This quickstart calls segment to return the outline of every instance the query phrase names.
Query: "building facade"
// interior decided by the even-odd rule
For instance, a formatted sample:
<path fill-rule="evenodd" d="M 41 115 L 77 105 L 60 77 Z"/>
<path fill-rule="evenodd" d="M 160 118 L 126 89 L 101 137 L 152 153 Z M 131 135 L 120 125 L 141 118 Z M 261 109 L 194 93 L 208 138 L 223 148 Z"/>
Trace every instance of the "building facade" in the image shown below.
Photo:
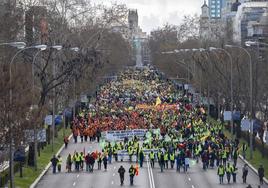
<path fill-rule="evenodd" d="M 208 3 L 209 8 L 210 18 L 213 19 L 219 19 L 221 18 L 221 14 L 223 3 L 224 3 L 223 0 L 209 0 L 209 5 Z"/>
<path fill-rule="evenodd" d="M 260 21 L 265 19 L 268 11 L 268 2 L 249 2 L 243 3 L 239 6 L 236 14 L 233 21 L 233 30 L 234 28 L 233 36 L 234 42 L 238 43 L 239 44 L 244 44 L 245 41 L 251 39 L 250 35 L 254 36 L 254 32 L 258 32 L 260 31 L 261 27 L 264 32 L 265 30 L 264 21 Z M 259 33 L 259 37 L 261 37 Z"/>

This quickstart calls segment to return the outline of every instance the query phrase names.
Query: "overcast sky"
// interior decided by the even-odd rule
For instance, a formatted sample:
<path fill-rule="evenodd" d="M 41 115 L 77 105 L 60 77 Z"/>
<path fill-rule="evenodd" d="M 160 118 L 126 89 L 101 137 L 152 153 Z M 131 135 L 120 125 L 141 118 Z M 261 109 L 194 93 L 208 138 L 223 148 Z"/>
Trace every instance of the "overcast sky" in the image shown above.
<path fill-rule="evenodd" d="M 199 15 L 201 11 L 201 7 L 204 1 L 202 0 L 91 0 L 92 4 L 93 3 L 103 2 L 105 4 L 109 4 L 109 2 L 125 3 L 129 8 L 134 9 L 138 9 L 139 19 L 139 24 L 144 31 L 149 32 L 154 29 L 158 27 L 162 26 L 166 23 L 175 24 L 179 24 L 184 15 L 192 15 L 197 14 Z"/>

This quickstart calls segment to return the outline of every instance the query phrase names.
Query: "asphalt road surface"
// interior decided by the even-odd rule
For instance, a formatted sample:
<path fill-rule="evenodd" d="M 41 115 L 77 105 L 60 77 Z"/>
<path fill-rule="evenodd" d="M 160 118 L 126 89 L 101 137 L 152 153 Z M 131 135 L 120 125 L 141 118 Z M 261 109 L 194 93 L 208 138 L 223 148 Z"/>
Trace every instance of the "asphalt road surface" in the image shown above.
<path fill-rule="evenodd" d="M 237 188 L 246 188 L 247 184 L 242 184 L 242 170 L 243 162 L 239 159 L 238 164 L 237 184 L 227 184 L 226 175 L 225 177 L 223 186 L 219 184 L 216 168 L 204 171 L 200 163 L 193 166 L 189 169 L 187 173 L 182 172 L 178 173 L 173 169 L 168 169 L 161 173 L 157 163 L 155 164 L 155 168 L 151 169 L 147 162 L 144 162 L 144 167 L 139 169 L 139 175 L 134 177 L 134 186 L 130 186 L 128 170 L 131 164 L 128 162 L 112 162 L 112 164 L 108 164 L 108 171 L 101 170 L 97 170 L 97 165 L 95 162 L 95 169 L 93 173 L 84 172 L 75 172 L 67 173 L 65 169 L 65 161 L 69 153 L 73 154 L 76 151 L 80 152 L 85 150 L 86 152 L 90 151 L 91 152 L 99 149 L 99 145 L 96 142 L 92 143 L 76 143 L 70 142 L 68 148 L 63 150 L 62 154 L 63 160 L 63 172 L 55 174 L 52 174 L 52 169 L 50 169 L 37 185 L 38 188 L 114 188 L 121 187 L 120 184 L 119 175 L 117 171 L 121 164 L 126 170 L 124 187 L 147 188 L 220 188 L 224 187 Z M 258 176 L 253 171 L 249 170 L 247 181 L 253 188 L 257 188 L 259 183 Z M 262 188 L 268 188 L 268 185 L 263 185 Z"/>

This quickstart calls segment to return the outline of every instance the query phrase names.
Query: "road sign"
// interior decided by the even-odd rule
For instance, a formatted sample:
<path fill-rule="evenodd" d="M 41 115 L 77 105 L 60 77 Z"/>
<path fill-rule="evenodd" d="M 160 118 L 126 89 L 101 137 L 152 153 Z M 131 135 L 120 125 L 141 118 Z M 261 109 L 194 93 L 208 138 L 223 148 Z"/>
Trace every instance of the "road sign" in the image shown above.
<path fill-rule="evenodd" d="M 47 115 L 45 118 L 45 125 L 52 125 L 52 115 Z M 59 125 L 62 121 L 62 117 L 59 115 L 55 115 L 55 125 Z"/>
<path fill-rule="evenodd" d="M 249 131 L 250 129 L 250 120 L 248 119 L 242 119 L 241 124 L 241 130 L 244 131 Z"/>
<path fill-rule="evenodd" d="M 37 134 L 37 138 L 38 142 L 46 142 L 46 129 L 40 129 L 42 130 L 38 130 Z M 26 138 L 28 142 L 34 142 L 34 130 L 26 130 L 24 131 L 25 137 Z"/>
<path fill-rule="evenodd" d="M 233 111 L 233 120 L 236 121 L 240 121 L 241 118 L 240 111 Z"/>
<path fill-rule="evenodd" d="M 230 121 L 232 118 L 231 111 L 224 111 L 224 121 Z"/>
<path fill-rule="evenodd" d="M 19 147 L 14 153 L 14 161 L 19 162 L 24 162 L 26 158 L 25 149 L 23 146 Z"/>

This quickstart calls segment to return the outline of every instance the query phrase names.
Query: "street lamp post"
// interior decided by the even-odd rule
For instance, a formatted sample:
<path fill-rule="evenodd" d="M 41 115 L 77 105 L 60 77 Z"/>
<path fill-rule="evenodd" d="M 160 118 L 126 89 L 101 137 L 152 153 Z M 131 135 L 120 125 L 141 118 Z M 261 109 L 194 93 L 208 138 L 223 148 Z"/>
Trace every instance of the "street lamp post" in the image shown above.
<path fill-rule="evenodd" d="M 18 46 L 20 50 L 16 52 L 14 56 L 13 56 L 9 66 L 9 77 L 10 77 L 9 81 L 10 87 L 9 91 L 10 99 L 9 97 L 10 106 L 12 106 L 12 65 L 17 56 L 22 52 L 28 49 L 39 49 L 44 47 L 44 45 L 39 45 L 35 46 L 25 47 L 23 43 L 18 44 Z M 12 128 L 13 130 L 12 122 L 10 125 L 10 132 L 9 130 L 10 138 L 10 144 L 9 148 L 10 158 L 9 164 L 10 172 L 10 187 L 13 188 L 14 188 L 14 171 L 13 154 L 13 147 L 12 149 L 13 141 L 13 133 Z M 12 46 L 11 44 L 10 46 Z M 11 114 L 10 115 L 11 117 Z"/>
<path fill-rule="evenodd" d="M 63 116 L 64 126 L 63 133 L 65 137 L 66 122 L 65 112 L 63 110 Z M 68 50 L 78 53 L 80 50 L 78 47 L 73 47 Z M 76 98 L 75 95 L 76 97 L 75 90 L 75 83 L 76 81 L 74 77 L 74 98 Z M 75 115 L 75 106 L 74 104 L 74 108 L 73 111 Z M 73 117 L 75 117 L 74 114 Z"/>
<path fill-rule="evenodd" d="M 12 124 L 10 124 L 9 135 L 10 137 L 9 142 L 9 172 L 10 184 L 10 188 L 14 188 L 14 174 L 13 152 L 12 143 L 13 145 L 13 138 L 12 140 L 13 135 L 12 128 Z M 9 46 L 14 47 L 18 49 L 24 49 L 26 45 L 26 43 L 22 42 L 13 42 L 9 43 L 0 43 L 0 46 Z M 9 116 L 11 116 L 11 113 L 9 113 Z M 9 100 L 11 106 L 11 100 L 10 101 Z M 8 72 L 11 73 L 11 71 Z M 10 79 L 11 80 L 11 76 Z M 11 81 L 9 82 L 11 83 Z M 9 98 L 11 99 L 11 97 Z M 16 54 L 17 56 L 17 53 Z M 11 65 L 10 66 L 11 68 Z M 11 86 L 10 87 L 11 89 Z"/>
<path fill-rule="evenodd" d="M 52 152 L 54 152 L 54 148 L 55 136 L 55 108 L 56 92 L 56 89 L 54 85 L 55 84 L 56 74 L 56 64 L 54 61 L 53 65 L 52 70 L 53 68 L 52 72 L 53 78 L 52 77 L 53 81 L 52 84 L 53 84 L 52 105 Z M 53 49 L 54 49 L 58 51 L 62 50 L 62 46 L 60 45 L 57 45 L 49 47 Z"/>
<path fill-rule="evenodd" d="M 233 105 L 234 107 L 233 100 L 233 60 L 231 54 L 226 50 L 222 48 L 219 48 L 211 47 L 208 49 L 212 52 L 216 51 L 214 50 L 219 50 L 224 52 L 229 58 L 230 64 L 231 68 L 230 66 L 231 71 L 230 86 L 231 104 L 231 137 L 233 141 L 234 128 L 233 121 Z"/>
<path fill-rule="evenodd" d="M 245 45 L 249 47 L 252 46 L 257 45 L 261 45 L 268 46 L 268 43 L 261 42 L 255 41 L 247 41 L 246 40 Z"/>
<path fill-rule="evenodd" d="M 54 86 L 53 90 L 52 107 L 52 151 L 54 151 L 54 147 L 55 133 L 55 110 L 56 112 L 55 107 L 56 93 L 56 89 Z M 54 62 L 53 67 L 53 85 L 55 84 L 56 74 L 56 65 Z M 58 51 L 62 50 L 64 48 L 60 45 L 57 45 L 49 47 L 53 49 L 54 49 Z M 80 51 L 78 47 L 74 47 L 69 49 L 68 50 L 76 52 Z"/>
<path fill-rule="evenodd" d="M 45 44 L 43 47 L 38 50 L 34 56 L 32 66 L 32 89 L 33 101 L 34 99 L 34 83 L 35 85 L 34 78 L 35 80 L 34 75 L 34 66 L 38 55 L 43 51 L 47 49 L 47 47 Z M 38 167 L 37 164 L 37 154 L 38 146 L 37 133 L 37 129 L 35 124 L 34 127 L 34 165 L 36 172 Z"/>
<path fill-rule="evenodd" d="M 234 48 L 238 48 L 244 51 L 248 56 L 250 61 L 249 60 L 250 77 L 250 159 L 254 158 L 253 157 L 253 119 L 252 121 L 253 117 L 253 82 L 252 59 L 251 55 L 248 50 L 247 50 L 244 48 L 239 46 L 229 45 L 225 45 L 225 47 Z"/>

